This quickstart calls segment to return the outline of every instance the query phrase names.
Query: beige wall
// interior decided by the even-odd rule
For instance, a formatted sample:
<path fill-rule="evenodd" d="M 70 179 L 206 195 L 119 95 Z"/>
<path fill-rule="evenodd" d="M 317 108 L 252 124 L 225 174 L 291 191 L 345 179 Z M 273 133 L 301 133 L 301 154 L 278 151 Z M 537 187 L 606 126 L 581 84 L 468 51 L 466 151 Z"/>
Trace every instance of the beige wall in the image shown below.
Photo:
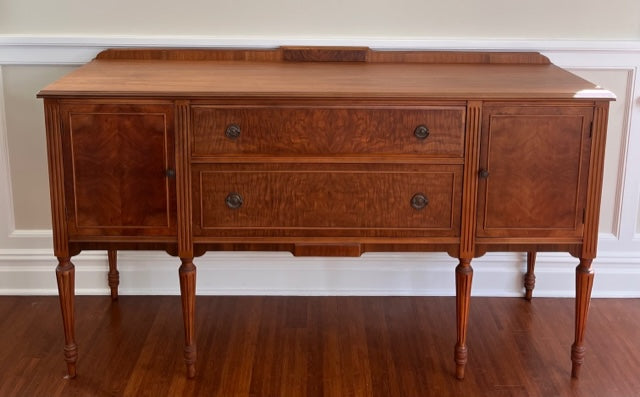
<path fill-rule="evenodd" d="M 618 207 L 621 194 L 621 162 L 624 158 L 624 146 L 628 133 L 627 124 L 630 95 L 628 88 L 633 85 L 632 74 L 626 69 L 610 70 L 575 69 L 571 71 L 586 79 L 606 88 L 616 94 L 617 100 L 611 103 L 610 108 L 606 147 L 600 222 L 599 226 L 600 232 L 616 235 L 620 219 L 616 219 L 619 215 Z"/>
<path fill-rule="evenodd" d="M 484 0 L 324 0 L 309 2 L 301 0 L 118 0 L 100 1 L 74 0 L 0 0 L 0 293 L 13 294 L 56 293 L 52 259 L 48 184 L 42 103 L 34 97 L 40 88 L 75 67 L 59 65 L 84 63 L 105 47 L 153 45 L 162 46 L 237 46 L 276 45 L 295 42 L 320 45 L 362 45 L 394 47 L 542 50 L 557 63 L 613 91 L 619 98 L 611 107 L 601 219 L 599 254 L 595 264 L 597 277 L 593 296 L 640 297 L 640 163 L 640 85 L 636 80 L 640 69 L 640 0 Z M 351 259 L 293 258 L 283 253 L 210 253 L 198 259 L 199 277 L 198 293 L 249 294 L 306 294 L 447 295 L 453 292 L 452 259 L 440 254 L 373 254 Z M 176 260 L 163 254 L 119 253 L 124 294 L 177 294 Z M 475 260 L 474 295 L 520 295 L 524 256 L 517 254 L 492 254 Z M 540 296 L 573 296 L 575 259 L 565 255 L 544 254 L 538 257 L 536 294 Z M 106 255 L 102 252 L 76 256 L 78 293 L 106 293 Z M 4 165 L 10 163 L 10 176 Z"/>
<path fill-rule="evenodd" d="M 620 40 L 640 38 L 640 0 L 539 0 L 533 1 L 511 0 L 330 0 L 314 1 L 292 0 L 135 0 L 88 1 L 84 0 L 1 0 L 0 5 L 0 34 L 118 35 L 179 35 L 252 36 L 261 35 L 297 37 L 400 37 L 545 39 L 613 39 Z"/>

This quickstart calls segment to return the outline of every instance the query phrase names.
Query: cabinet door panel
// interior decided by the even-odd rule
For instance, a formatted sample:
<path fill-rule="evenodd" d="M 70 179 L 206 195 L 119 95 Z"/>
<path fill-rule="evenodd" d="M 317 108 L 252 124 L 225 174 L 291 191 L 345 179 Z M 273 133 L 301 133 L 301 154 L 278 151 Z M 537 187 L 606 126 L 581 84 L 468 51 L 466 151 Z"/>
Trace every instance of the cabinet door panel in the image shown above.
<path fill-rule="evenodd" d="M 484 111 L 481 142 L 480 169 L 488 171 L 488 176 L 479 182 L 479 208 L 477 233 L 479 237 L 550 237 L 555 236 L 578 237 L 582 235 L 590 143 L 589 137 L 592 114 L 592 107 L 496 106 L 488 105 Z"/>
<path fill-rule="evenodd" d="M 130 236 L 175 234 L 175 189 L 173 180 L 166 177 L 166 170 L 173 167 L 173 106 L 152 104 L 138 105 L 96 104 L 88 105 L 66 104 L 63 108 L 63 124 L 65 151 L 65 166 L 72 177 L 66 181 L 67 203 L 70 235 L 119 235 Z"/>

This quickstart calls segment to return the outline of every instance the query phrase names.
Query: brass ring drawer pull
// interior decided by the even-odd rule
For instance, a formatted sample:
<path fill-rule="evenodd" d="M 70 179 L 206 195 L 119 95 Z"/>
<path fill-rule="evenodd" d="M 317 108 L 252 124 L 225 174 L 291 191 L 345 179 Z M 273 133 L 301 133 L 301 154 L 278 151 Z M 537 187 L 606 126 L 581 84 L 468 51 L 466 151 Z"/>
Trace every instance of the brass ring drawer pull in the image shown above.
<path fill-rule="evenodd" d="M 425 208 L 429 203 L 428 199 L 425 195 L 421 193 L 417 193 L 411 198 L 411 202 L 410 203 L 412 208 L 416 210 L 421 210 Z"/>
<path fill-rule="evenodd" d="M 428 127 L 424 125 L 420 125 L 415 128 L 414 133 L 415 137 L 421 140 L 425 139 L 429 136 L 430 132 Z"/>
<path fill-rule="evenodd" d="M 237 193 L 229 193 L 226 198 L 225 201 L 226 205 L 231 209 L 236 209 L 240 208 L 243 204 L 243 199 L 241 195 Z"/>
<path fill-rule="evenodd" d="M 240 135 L 241 131 L 241 127 L 236 124 L 229 124 L 226 129 L 225 132 L 226 137 L 233 140 L 237 139 Z"/>

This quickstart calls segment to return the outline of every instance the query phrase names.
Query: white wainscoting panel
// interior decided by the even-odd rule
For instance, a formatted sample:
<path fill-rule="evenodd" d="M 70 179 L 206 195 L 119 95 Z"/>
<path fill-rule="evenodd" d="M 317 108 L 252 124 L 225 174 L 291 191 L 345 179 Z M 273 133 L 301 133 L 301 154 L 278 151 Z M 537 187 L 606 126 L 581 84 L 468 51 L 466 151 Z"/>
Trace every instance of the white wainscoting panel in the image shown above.
<path fill-rule="evenodd" d="M 618 101 L 612 104 L 611 132 L 613 149 L 607 153 L 608 178 L 603 213 L 599 255 L 593 266 L 596 271 L 593 297 L 640 297 L 640 103 L 640 84 L 636 84 L 640 62 L 640 42 L 611 42 L 496 40 L 358 39 L 297 39 L 289 37 L 248 38 L 236 37 L 80 37 L 0 36 L 0 294 L 56 294 L 55 273 L 56 260 L 51 253 L 51 230 L 24 230 L 15 228 L 11 179 L 2 82 L 2 65 L 75 65 L 85 63 L 101 50 L 110 47 L 276 47 L 280 45 L 361 45 L 384 49 L 402 49 L 540 51 L 558 65 L 591 76 L 601 77 L 603 87 L 615 82 Z M 392 253 L 368 253 L 359 258 L 295 258 L 287 253 L 235 252 L 212 252 L 194 261 L 198 269 L 197 293 L 203 295 L 454 295 L 454 270 L 457 260 L 444 254 Z M 160 252 L 119 252 L 121 294 L 178 294 L 178 260 Z M 478 296 L 519 296 L 523 295 L 522 278 L 525 267 L 525 255 L 521 253 L 490 253 L 471 262 L 475 270 L 472 294 Z M 534 296 L 573 296 L 575 259 L 566 254 L 540 253 L 536 267 L 537 283 Z M 106 252 L 87 252 L 73 258 L 76 268 L 76 290 L 78 294 L 108 294 Z M 48 205 L 48 196 L 42 199 Z"/>

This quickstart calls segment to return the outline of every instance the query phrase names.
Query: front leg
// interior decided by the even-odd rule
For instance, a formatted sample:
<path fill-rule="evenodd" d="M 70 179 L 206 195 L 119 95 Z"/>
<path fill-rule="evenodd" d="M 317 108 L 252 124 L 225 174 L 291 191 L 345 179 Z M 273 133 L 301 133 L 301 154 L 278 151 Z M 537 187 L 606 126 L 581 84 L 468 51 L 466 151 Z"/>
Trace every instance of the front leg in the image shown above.
<path fill-rule="evenodd" d="M 463 379 L 465 372 L 465 368 L 467 361 L 467 348 L 466 343 L 467 327 L 471 288 L 473 274 L 473 270 L 470 264 L 471 259 L 466 259 L 460 258 L 460 262 L 456 269 L 456 308 L 457 330 L 457 341 L 455 347 L 455 352 L 454 357 L 456 364 L 456 378 Z"/>
<path fill-rule="evenodd" d="M 195 377 L 196 348 L 195 339 L 195 326 L 194 322 L 195 314 L 195 298 L 196 276 L 196 268 L 193 262 L 193 258 L 181 258 L 182 264 L 179 269 L 180 286 L 185 335 L 184 357 L 187 370 L 187 377 L 191 378 Z"/>
<path fill-rule="evenodd" d="M 576 291 L 575 314 L 575 340 L 572 346 L 571 352 L 572 366 L 572 377 L 577 378 L 579 377 L 581 367 L 584 361 L 585 350 L 584 343 L 584 338 L 587 319 L 594 276 L 594 272 L 591 268 L 592 259 L 581 258 L 580 263 L 576 269 Z"/>
<path fill-rule="evenodd" d="M 64 357 L 67 364 L 67 378 L 74 378 L 76 375 L 76 364 L 78 353 L 75 338 L 74 314 L 75 274 L 75 268 L 69 257 L 59 257 L 56 269 L 56 276 L 59 294 L 65 338 Z"/>

